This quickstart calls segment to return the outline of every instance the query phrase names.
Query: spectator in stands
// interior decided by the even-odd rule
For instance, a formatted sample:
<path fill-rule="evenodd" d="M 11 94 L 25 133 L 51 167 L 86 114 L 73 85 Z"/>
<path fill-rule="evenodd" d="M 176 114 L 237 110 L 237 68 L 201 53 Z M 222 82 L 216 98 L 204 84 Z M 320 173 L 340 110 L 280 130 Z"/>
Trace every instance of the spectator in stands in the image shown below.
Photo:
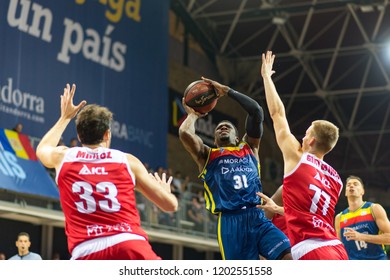
<path fill-rule="evenodd" d="M 187 220 L 188 220 L 187 208 L 188 209 L 189 209 L 192 202 L 192 199 L 194 195 L 192 192 L 188 183 L 186 183 L 183 187 L 183 192 L 180 201 L 180 206 L 182 219 Z"/>
<path fill-rule="evenodd" d="M 69 251 L 72 255 L 72 259 L 95 260 L 109 260 L 141 259 L 156 260 L 161 259 L 153 250 L 148 240 L 148 236 L 141 226 L 141 221 L 136 207 L 135 190 L 139 191 L 155 205 L 159 207 L 162 211 L 173 212 L 177 210 L 178 201 L 170 191 L 171 178 L 166 178 L 166 173 L 161 176 L 149 174 L 140 160 L 134 155 L 110 148 L 112 138 L 111 125 L 113 121 L 113 114 L 108 108 L 94 104 L 85 106 L 87 101 L 82 101 L 75 106 L 73 102 L 76 86 L 67 84 L 61 97 L 60 117 L 50 130 L 44 135 L 37 148 L 37 156 L 46 167 L 56 169 L 61 206 L 64 213 L 68 246 Z M 58 141 L 70 122 L 75 116 L 77 135 L 83 147 L 70 148 L 63 146 L 57 146 Z"/>
<path fill-rule="evenodd" d="M 23 128 L 23 124 L 21 123 L 17 123 L 13 128 L 12 130 L 18 133 L 22 133 Z"/>
<path fill-rule="evenodd" d="M 79 145 L 78 139 L 74 137 L 72 138 L 71 138 L 69 146 L 70 148 L 79 146 L 78 143 Z"/>
<path fill-rule="evenodd" d="M 387 256 L 384 245 L 390 245 L 390 223 L 385 210 L 380 204 L 362 200 L 365 192 L 363 181 L 360 177 L 354 176 L 349 176 L 346 180 L 346 187 L 345 192 L 348 202 L 348 207 L 336 216 L 335 221 L 335 228 L 338 236 L 346 248 L 349 259 L 358 260 L 386 260 Z"/>
<path fill-rule="evenodd" d="M 149 216 L 149 220 L 151 224 L 157 225 L 159 222 L 159 210 L 157 206 L 153 204 L 151 204 L 148 212 Z"/>
<path fill-rule="evenodd" d="M 181 173 L 180 171 L 176 171 L 173 177 L 172 183 L 171 185 L 172 189 L 172 193 L 179 199 L 181 197 L 182 191 L 182 178 Z"/>
<path fill-rule="evenodd" d="M 189 176 L 188 175 L 186 176 L 185 177 L 183 181 L 182 179 L 181 186 L 182 193 L 184 193 L 186 189 L 189 189 L 189 185 L 190 181 L 191 181 Z"/>
<path fill-rule="evenodd" d="M 152 167 L 150 167 L 149 163 L 143 162 L 145 163 L 143 163 L 146 169 L 149 173 L 154 174 L 155 171 L 154 170 Z"/>
<path fill-rule="evenodd" d="M 59 141 L 58 142 L 57 146 L 65 146 L 65 144 L 63 140 L 63 137 L 61 136 Z"/>
<path fill-rule="evenodd" d="M 13 256 L 8 260 L 42 260 L 42 258 L 39 254 L 32 252 L 28 251 L 31 245 L 30 239 L 30 235 L 28 233 L 24 232 L 20 232 L 17 237 L 15 244 L 18 249 L 18 254 L 17 254 Z"/>
<path fill-rule="evenodd" d="M 145 198 L 141 193 L 137 192 L 136 193 L 136 201 L 137 209 L 139 213 L 142 222 L 147 220 L 147 214 L 146 212 L 148 209 L 146 205 L 147 202 Z"/>
<path fill-rule="evenodd" d="M 61 260 L 61 257 L 59 252 L 54 252 L 52 256 L 52 260 Z"/>
<path fill-rule="evenodd" d="M 173 172 L 172 168 L 167 168 L 166 170 L 167 176 L 172 176 L 173 177 L 174 176 L 174 172 Z"/>
<path fill-rule="evenodd" d="M 182 182 L 183 180 L 181 171 L 176 171 L 173 177 L 172 184 L 182 192 L 183 191 L 182 186 Z"/>
<path fill-rule="evenodd" d="M 176 225 L 176 213 L 171 212 L 167 212 L 159 211 L 158 216 L 158 220 L 159 224 L 166 226 L 172 227 Z"/>
<path fill-rule="evenodd" d="M 168 173 L 166 169 L 164 167 L 160 166 L 157 168 L 157 172 L 160 177 L 161 177 L 163 173 Z"/>
<path fill-rule="evenodd" d="M 5 253 L 1 252 L 0 253 L 0 260 L 6 260 L 6 256 Z"/>
<path fill-rule="evenodd" d="M 194 224 L 194 230 L 198 231 L 202 231 L 204 230 L 205 218 L 202 204 L 200 204 L 197 196 L 193 196 L 191 202 L 187 211 L 187 220 L 193 222 Z"/>
<path fill-rule="evenodd" d="M 206 204 L 205 203 L 204 192 L 203 190 L 198 190 L 197 192 L 197 196 L 198 202 L 202 205 Z"/>

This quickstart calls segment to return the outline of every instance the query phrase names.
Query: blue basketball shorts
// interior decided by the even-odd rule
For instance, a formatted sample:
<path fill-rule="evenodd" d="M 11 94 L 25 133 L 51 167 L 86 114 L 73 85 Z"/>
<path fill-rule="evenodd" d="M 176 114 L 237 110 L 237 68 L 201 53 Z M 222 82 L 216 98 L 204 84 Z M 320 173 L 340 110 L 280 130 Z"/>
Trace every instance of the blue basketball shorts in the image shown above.
<path fill-rule="evenodd" d="M 220 213 L 218 221 L 218 240 L 222 258 L 228 260 L 258 260 L 260 255 L 269 260 L 278 260 L 283 252 L 291 248 L 289 240 L 285 234 L 281 231 L 268 219 L 264 215 L 263 210 L 254 207 L 252 208 L 244 209 L 230 213 Z"/>

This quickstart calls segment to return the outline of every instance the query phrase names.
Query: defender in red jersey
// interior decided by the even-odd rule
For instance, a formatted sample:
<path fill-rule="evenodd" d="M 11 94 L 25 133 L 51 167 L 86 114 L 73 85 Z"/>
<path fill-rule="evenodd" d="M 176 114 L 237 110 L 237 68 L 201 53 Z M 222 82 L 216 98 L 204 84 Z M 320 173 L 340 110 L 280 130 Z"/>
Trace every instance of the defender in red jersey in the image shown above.
<path fill-rule="evenodd" d="M 61 98 L 61 116 L 54 126 L 45 134 L 37 148 L 37 156 L 46 167 L 56 169 L 56 180 L 59 188 L 61 205 L 65 216 L 65 230 L 68 241 L 68 247 L 73 259 L 117 260 L 132 259 L 161 259 L 152 249 L 148 241 L 147 234 L 141 229 L 139 213 L 136 208 L 135 190 L 139 191 L 164 211 L 176 211 L 178 206 L 177 198 L 170 192 L 170 185 L 172 178 L 167 179 L 164 173 L 161 178 L 157 174 L 150 176 L 141 161 L 134 156 L 114 149 L 110 149 L 111 137 L 110 127 L 112 120 L 112 114 L 107 108 L 96 105 L 86 105 L 86 101 L 81 102 L 76 106 L 72 103 L 76 87 L 67 85 Z M 82 146 L 70 148 L 57 145 L 68 124 L 77 114 L 76 127 L 78 136 Z"/>
<path fill-rule="evenodd" d="M 349 259 L 343 245 L 338 238 L 334 226 L 335 206 L 339 198 L 343 185 L 339 175 L 332 167 L 323 160 L 324 156 L 333 149 L 337 142 L 339 135 L 338 128 L 329 121 L 321 120 L 313 121 L 301 143 L 293 135 L 290 130 L 283 103 L 280 98 L 271 77 L 274 73 L 273 64 L 275 56 L 269 50 L 266 54 L 262 54 L 261 74 L 263 78 L 266 100 L 273 123 L 277 142 L 282 152 L 284 161 L 283 201 L 288 233 L 292 248 L 292 255 L 294 259 Z"/>

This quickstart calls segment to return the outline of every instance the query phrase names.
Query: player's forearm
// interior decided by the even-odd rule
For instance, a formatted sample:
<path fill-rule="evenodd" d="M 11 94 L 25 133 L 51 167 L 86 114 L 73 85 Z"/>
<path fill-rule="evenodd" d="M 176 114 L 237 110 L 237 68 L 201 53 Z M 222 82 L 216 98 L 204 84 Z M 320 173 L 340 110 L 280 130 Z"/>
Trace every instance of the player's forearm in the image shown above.
<path fill-rule="evenodd" d="M 285 110 L 284 105 L 279 96 L 273 81 L 271 77 L 263 77 L 263 81 L 264 85 L 266 100 L 267 105 L 271 118 L 276 115 L 280 115 L 285 116 Z"/>
<path fill-rule="evenodd" d="M 249 97 L 243 94 L 232 89 L 229 89 L 228 96 L 233 99 L 241 105 L 243 109 L 247 111 L 248 115 L 246 119 L 245 127 L 247 135 L 254 138 L 261 138 L 263 133 L 263 129 L 264 113 L 262 108 L 256 101 Z"/>
<path fill-rule="evenodd" d="M 227 95 L 228 96 L 233 99 L 240 104 L 243 109 L 251 116 L 256 117 L 259 119 L 261 118 L 262 109 L 260 105 L 253 99 L 239 92 L 232 89 L 229 89 Z"/>
<path fill-rule="evenodd" d="M 186 119 L 182 124 L 179 129 L 179 138 L 183 145 L 186 150 L 190 153 L 192 157 L 198 165 L 199 169 L 203 168 L 205 158 L 203 158 L 204 146 L 203 141 L 195 132 L 195 123 L 198 118 L 197 114 L 189 114 Z"/>
<path fill-rule="evenodd" d="M 279 206 L 275 204 L 275 206 L 273 210 L 273 211 L 275 214 L 284 215 L 284 208 L 283 206 Z"/>
<path fill-rule="evenodd" d="M 39 153 L 39 150 L 46 146 L 55 147 L 57 146 L 60 140 L 62 135 L 70 121 L 70 119 L 66 119 L 60 118 L 56 123 L 43 137 L 37 147 L 37 153 Z"/>
<path fill-rule="evenodd" d="M 196 122 L 199 117 L 195 114 L 189 114 L 183 122 L 179 128 L 179 136 L 185 134 L 197 135 L 196 134 L 195 125 Z"/>
<path fill-rule="evenodd" d="M 360 237 L 359 239 L 360 241 L 364 241 L 368 243 L 379 244 L 390 245 L 390 233 L 386 233 L 377 235 L 363 234 L 363 233 L 358 237 Z"/>
<path fill-rule="evenodd" d="M 161 205 L 160 204 L 160 209 L 161 209 L 166 212 L 176 212 L 178 208 L 178 201 L 175 195 L 170 193 L 171 194 L 167 194 L 167 196 L 165 200 L 167 202 Z"/>

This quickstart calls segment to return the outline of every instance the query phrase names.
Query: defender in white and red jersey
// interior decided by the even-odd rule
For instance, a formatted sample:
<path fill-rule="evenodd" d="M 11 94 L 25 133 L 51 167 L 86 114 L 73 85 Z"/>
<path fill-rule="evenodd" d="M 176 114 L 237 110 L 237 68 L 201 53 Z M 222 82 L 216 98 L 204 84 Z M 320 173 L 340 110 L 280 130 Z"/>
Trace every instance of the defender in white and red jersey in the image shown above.
<path fill-rule="evenodd" d="M 272 118 L 277 142 L 282 152 L 284 161 L 283 201 L 284 207 L 284 214 L 286 218 L 288 234 L 292 247 L 292 253 L 293 259 L 326 259 L 330 260 L 349 259 L 343 245 L 338 238 L 334 226 L 335 207 L 342 189 L 342 182 L 338 174 L 330 165 L 323 161 L 324 156 L 333 149 L 337 142 L 339 135 L 338 128 L 329 121 L 321 120 L 313 121 L 301 143 L 293 135 L 290 130 L 286 116 L 284 106 L 277 92 L 271 77 L 274 73 L 273 64 L 275 56 L 269 50 L 266 54 L 262 54 L 262 63 L 261 72 L 263 79 L 267 104 Z M 270 198 L 264 203 L 273 205 Z"/>
<path fill-rule="evenodd" d="M 302 259 L 309 251 L 325 246 L 331 246 L 340 245 L 334 226 L 335 207 L 339 198 L 343 185 L 342 181 L 336 171 L 329 165 L 312 154 L 308 153 L 303 153 L 300 161 L 294 170 L 288 174 L 285 174 L 283 184 L 283 199 L 285 216 L 288 221 L 288 234 L 292 247 L 292 251 L 294 259 Z"/>
<path fill-rule="evenodd" d="M 37 156 L 46 167 L 56 169 L 56 179 L 60 193 L 60 199 L 65 217 L 65 230 L 68 241 L 68 247 L 73 259 L 117 259 L 161 259 L 151 248 L 146 233 L 140 228 L 140 218 L 136 208 L 135 189 L 142 193 L 164 211 L 176 211 L 178 204 L 176 197 L 170 193 L 170 185 L 172 178 L 167 179 L 164 173 L 161 179 L 156 172 L 153 179 L 149 174 L 141 161 L 132 155 L 110 148 L 111 136 L 110 125 L 112 121 L 112 114 L 107 108 L 96 105 L 86 105 L 86 101 L 80 102 L 77 106 L 73 105 L 73 99 L 76 87 L 67 85 L 61 98 L 61 115 L 58 121 L 43 137 L 37 148 Z M 77 133 L 82 146 L 71 148 L 57 145 L 70 120 L 75 117 L 77 113 L 76 124 Z"/>

